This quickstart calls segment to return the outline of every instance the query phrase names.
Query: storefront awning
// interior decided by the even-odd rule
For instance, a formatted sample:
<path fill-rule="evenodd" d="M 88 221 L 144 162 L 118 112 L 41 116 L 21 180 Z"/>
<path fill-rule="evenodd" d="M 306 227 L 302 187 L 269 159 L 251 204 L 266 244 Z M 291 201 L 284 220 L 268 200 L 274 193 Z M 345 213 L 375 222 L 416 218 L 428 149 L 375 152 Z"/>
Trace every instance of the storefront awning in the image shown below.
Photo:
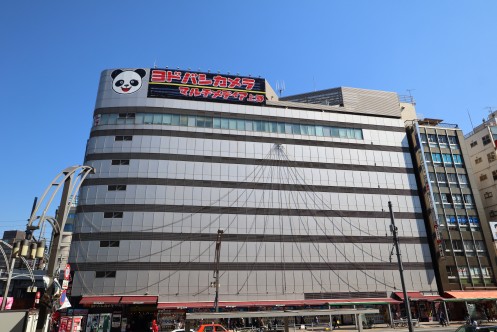
<path fill-rule="evenodd" d="M 407 292 L 408 299 L 411 301 L 441 301 L 445 300 L 441 297 L 436 295 L 425 295 L 420 292 Z M 404 300 L 404 296 L 403 292 L 393 292 L 394 298 L 398 298 L 402 301 Z"/>
<path fill-rule="evenodd" d="M 83 296 L 82 300 L 80 302 L 81 305 L 88 305 L 107 304 L 117 304 L 121 301 L 121 296 Z"/>
<path fill-rule="evenodd" d="M 333 306 L 336 305 L 364 305 L 371 304 L 369 305 L 376 304 L 399 304 L 402 302 L 391 298 L 353 298 L 351 299 L 338 299 L 328 300 L 328 304 Z"/>
<path fill-rule="evenodd" d="M 463 301 L 478 300 L 497 300 L 497 290 L 483 290 L 479 291 L 449 291 L 445 292 L 446 298 L 445 300 L 451 302 Z"/>
<path fill-rule="evenodd" d="M 155 296 L 122 296 L 120 303 L 123 304 L 156 304 L 159 297 Z"/>
<path fill-rule="evenodd" d="M 397 304 L 402 302 L 389 298 L 355 298 L 353 299 L 309 299 L 299 300 L 249 301 L 220 301 L 218 305 L 220 308 L 251 307 L 285 307 L 294 306 L 298 307 L 313 306 L 340 306 L 338 305 L 347 306 L 366 304 Z M 213 308 L 215 304 L 211 301 L 207 302 L 162 302 L 158 303 L 158 309 L 173 309 L 196 308 Z"/>

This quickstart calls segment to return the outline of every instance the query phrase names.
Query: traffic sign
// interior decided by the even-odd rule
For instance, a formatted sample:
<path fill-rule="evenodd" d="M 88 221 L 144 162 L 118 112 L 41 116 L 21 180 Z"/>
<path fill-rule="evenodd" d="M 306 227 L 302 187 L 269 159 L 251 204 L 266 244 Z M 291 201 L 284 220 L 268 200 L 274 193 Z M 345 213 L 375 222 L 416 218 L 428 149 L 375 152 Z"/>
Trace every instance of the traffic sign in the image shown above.
<path fill-rule="evenodd" d="M 63 290 L 67 290 L 69 285 L 69 280 L 63 280 L 62 283 L 62 288 Z"/>

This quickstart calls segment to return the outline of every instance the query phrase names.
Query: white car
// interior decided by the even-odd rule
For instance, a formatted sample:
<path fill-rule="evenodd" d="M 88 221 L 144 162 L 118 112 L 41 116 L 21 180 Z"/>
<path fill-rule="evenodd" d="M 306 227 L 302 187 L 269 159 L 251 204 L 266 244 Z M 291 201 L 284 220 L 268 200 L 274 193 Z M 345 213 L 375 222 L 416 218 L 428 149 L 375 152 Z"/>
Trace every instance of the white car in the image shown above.
<path fill-rule="evenodd" d="M 176 329 L 171 332 L 185 332 L 185 329 L 183 328 L 181 329 Z M 197 332 L 193 329 L 190 329 L 190 332 Z"/>

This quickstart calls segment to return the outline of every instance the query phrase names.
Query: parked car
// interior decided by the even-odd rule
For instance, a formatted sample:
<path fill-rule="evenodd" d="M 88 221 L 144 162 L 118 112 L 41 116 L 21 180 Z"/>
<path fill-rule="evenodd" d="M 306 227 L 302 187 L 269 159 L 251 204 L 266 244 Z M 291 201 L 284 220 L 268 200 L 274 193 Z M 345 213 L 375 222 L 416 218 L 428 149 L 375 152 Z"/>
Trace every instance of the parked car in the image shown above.
<path fill-rule="evenodd" d="M 171 332 L 185 332 L 185 329 L 183 328 L 179 329 L 176 329 Z M 190 332 L 197 332 L 193 329 L 190 329 Z"/>
<path fill-rule="evenodd" d="M 219 324 L 202 324 L 197 331 L 198 332 L 228 332 L 226 328 Z"/>

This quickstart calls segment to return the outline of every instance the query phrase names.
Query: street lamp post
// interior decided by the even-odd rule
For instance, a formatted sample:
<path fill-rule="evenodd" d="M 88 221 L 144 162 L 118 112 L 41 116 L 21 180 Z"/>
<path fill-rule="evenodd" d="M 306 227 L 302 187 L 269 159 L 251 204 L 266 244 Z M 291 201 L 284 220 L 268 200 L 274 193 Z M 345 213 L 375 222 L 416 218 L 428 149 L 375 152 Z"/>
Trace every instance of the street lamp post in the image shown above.
<path fill-rule="evenodd" d="M 5 252 L 1 245 L 0 248 L 6 263 L 7 269 L 7 276 L 5 284 L 2 302 L 0 309 L 0 311 L 4 311 L 6 307 L 11 280 L 14 278 L 13 273 L 14 271 L 16 258 L 21 258 L 24 262 L 30 274 L 31 279 L 34 285 L 35 280 L 33 273 L 26 259 L 27 258 L 35 259 L 38 258 L 43 258 L 43 251 L 39 252 L 35 249 L 30 251 L 30 247 L 34 244 L 38 247 L 37 243 L 33 243 L 25 242 L 25 240 L 15 242 L 13 246 L 4 241 L 0 240 L 1 243 L 11 249 L 10 266 L 9 265 L 9 261 Z M 43 244 L 44 247 L 44 241 Z"/>
<path fill-rule="evenodd" d="M 87 176 L 95 172 L 95 168 L 88 166 L 72 166 L 65 169 L 55 177 L 45 191 L 40 200 L 34 208 L 28 221 L 27 230 L 27 234 L 31 237 L 33 231 L 38 229 L 46 220 L 51 224 L 53 231 L 53 235 L 48 258 L 48 265 L 47 270 L 48 284 L 44 294 L 40 302 L 40 309 L 37 330 L 45 330 L 45 326 L 52 311 L 52 297 L 54 290 L 54 281 L 58 276 L 57 261 L 61 244 L 62 233 L 69 214 L 70 208 L 74 203 L 77 194 L 81 185 Z M 61 198 L 58 212 L 56 218 L 48 217 L 47 212 L 56 195 L 62 188 Z M 38 219 L 38 226 L 33 224 Z M 43 211 L 40 207 L 45 203 Z M 38 211 L 41 211 L 41 215 L 38 215 Z"/>

